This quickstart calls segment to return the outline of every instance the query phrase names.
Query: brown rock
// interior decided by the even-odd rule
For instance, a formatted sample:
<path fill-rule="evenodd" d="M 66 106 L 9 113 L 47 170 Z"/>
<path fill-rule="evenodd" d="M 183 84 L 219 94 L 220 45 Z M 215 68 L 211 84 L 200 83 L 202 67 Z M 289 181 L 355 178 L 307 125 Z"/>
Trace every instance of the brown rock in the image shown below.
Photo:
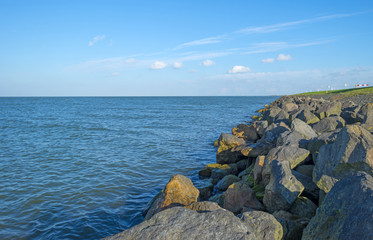
<path fill-rule="evenodd" d="M 161 211 L 171 207 L 178 206 L 182 206 L 189 205 L 192 203 L 197 201 L 199 194 L 199 190 L 195 187 L 190 179 L 180 174 L 175 174 L 171 179 L 162 191 L 160 195 L 155 199 L 147 213 L 145 217 L 146 220 L 150 219 L 153 215 Z"/>

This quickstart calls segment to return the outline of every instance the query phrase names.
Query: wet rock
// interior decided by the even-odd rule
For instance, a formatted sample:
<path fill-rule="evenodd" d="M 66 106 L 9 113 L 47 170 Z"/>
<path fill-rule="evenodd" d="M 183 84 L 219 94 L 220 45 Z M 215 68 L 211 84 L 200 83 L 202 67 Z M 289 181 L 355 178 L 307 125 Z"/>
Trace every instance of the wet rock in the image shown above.
<path fill-rule="evenodd" d="M 354 171 L 364 171 L 372 173 L 373 163 L 373 135 L 362 127 L 355 125 L 348 125 L 342 129 L 337 136 L 335 141 L 331 144 L 324 145 L 320 148 L 313 174 L 313 180 L 319 188 L 328 193 L 334 184 L 341 179 L 342 179 L 350 173 Z"/>
<path fill-rule="evenodd" d="M 297 198 L 301 194 L 304 189 L 303 185 L 295 178 L 291 171 L 290 167 L 290 163 L 286 161 L 282 161 L 274 160 L 271 164 L 271 175 L 269 184 L 266 186 L 265 191 L 263 202 L 266 208 L 269 212 L 273 212 L 277 210 L 288 210 Z"/>
<path fill-rule="evenodd" d="M 278 222 L 274 216 L 268 213 L 261 211 L 250 210 L 248 211 L 243 213 L 242 216 L 242 220 L 251 226 L 256 226 L 253 230 L 253 232 L 257 238 L 258 239 L 262 239 L 264 240 L 269 239 L 273 240 L 277 239 L 278 240 L 282 239 L 283 234 L 283 230 L 282 225 Z"/>
<path fill-rule="evenodd" d="M 144 219 L 149 219 L 155 214 L 161 211 L 171 207 L 178 206 L 185 206 L 197 201 L 199 194 L 199 190 L 195 187 L 190 179 L 180 174 L 173 175 L 171 179 L 167 184 L 160 194 L 153 202 Z"/>
<path fill-rule="evenodd" d="M 202 201 L 209 199 L 212 195 L 214 186 L 212 182 L 212 179 L 207 179 L 204 182 L 199 184 L 199 186 L 196 186 L 200 193 L 199 196 L 199 200 L 203 200 Z"/>
<path fill-rule="evenodd" d="M 246 184 L 242 182 L 236 182 L 229 186 L 227 190 L 223 193 L 222 197 L 223 201 L 223 208 L 235 213 L 239 213 L 244 207 L 259 210 L 263 209 L 262 205 L 257 199 L 254 191 Z"/>
<path fill-rule="evenodd" d="M 334 186 L 326 196 L 321 206 L 319 207 L 315 216 L 304 230 L 302 239 L 306 240 L 311 239 L 339 239 L 343 240 L 356 239 L 373 239 L 373 209 L 372 205 L 373 199 L 373 178 L 365 172 L 357 172 L 336 183 Z"/>
<path fill-rule="evenodd" d="M 299 240 L 302 238 L 303 230 L 307 225 L 310 219 L 306 218 L 292 215 L 291 213 L 281 210 L 277 211 L 273 214 L 275 218 L 279 221 L 283 228 L 284 234 L 283 239 L 286 240 Z"/>
<path fill-rule="evenodd" d="M 241 179 L 238 177 L 234 175 L 228 175 L 226 176 L 217 183 L 216 188 L 219 190 L 224 191 L 232 184 L 236 182 L 239 182 Z"/>

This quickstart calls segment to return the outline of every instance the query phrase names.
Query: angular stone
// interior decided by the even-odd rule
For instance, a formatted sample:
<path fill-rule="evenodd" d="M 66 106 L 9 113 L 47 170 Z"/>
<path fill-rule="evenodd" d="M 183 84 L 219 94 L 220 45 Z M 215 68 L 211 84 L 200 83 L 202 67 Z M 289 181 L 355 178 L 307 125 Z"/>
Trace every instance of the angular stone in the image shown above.
<path fill-rule="evenodd" d="M 295 117 L 303 121 L 308 124 L 312 124 L 316 123 L 321 120 L 314 114 L 309 110 L 303 109 L 305 110 L 300 111 Z"/>
<path fill-rule="evenodd" d="M 281 210 L 273 213 L 274 217 L 279 221 L 283 228 L 284 234 L 283 239 L 286 240 L 300 240 L 302 237 L 303 230 L 307 225 L 310 219 L 306 218 L 292 215 L 291 213 Z"/>
<path fill-rule="evenodd" d="M 251 226 L 256 226 L 253 230 L 253 232 L 257 238 L 258 239 L 262 239 L 264 240 L 269 239 L 273 240 L 277 239 L 278 240 L 282 239 L 283 234 L 283 230 L 282 225 L 278 222 L 274 216 L 268 213 L 261 211 L 250 210 L 248 211 L 243 213 L 242 216 L 242 220 Z"/>
<path fill-rule="evenodd" d="M 220 147 L 219 148 L 216 155 L 216 159 L 217 163 L 222 164 L 228 164 L 235 163 L 244 159 L 247 159 L 247 148 L 245 145 L 241 145 L 233 148 L 230 148 L 226 150 L 219 151 Z"/>
<path fill-rule="evenodd" d="M 357 119 L 363 124 L 373 125 L 373 103 L 365 103 L 361 108 L 358 113 Z"/>
<path fill-rule="evenodd" d="M 290 130 L 288 126 L 284 123 L 282 122 L 278 124 L 274 123 L 269 126 L 266 130 L 263 136 L 258 142 L 265 143 L 275 144 L 277 140 L 281 134 L 282 133 Z"/>
<path fill-rule="evenodd" d="M 306 148 L 311 152 L 313 161 L 315 164 L 320 147 L 326 144 L 329 144 L 334 142 L 337 136 L 341 129 L 337 129 L 332 132 L 326 132 L 321 134 L 316 138 L 311 139 L 308 143 Z"/>
<path fill-rule="evenodd" d="M 202 202 L 195 202 L 189 205 L 183 207 L 185 208 L 193 210 L 199 212 L 215 211 L 221 209 L 223 209 L 215 202 L 204 201 Z"/>
<path fill-rule="evenodd" d="M 278 114 L 282 111 L 283 111 L 282 109 L 276 106 L 272 106 L 274 107 L 270 107 L 267 111 L 263 112 L 263 114 L 262 119 L 268 121 L 269 124 L 273 123 L 273 121 L 277 114 Z"/>
<path fill-rule="evenodd" d="M 223 200 L 223 208 L 224 208 L 235 213 L 239 213 L 245 207 L 254 209 L 259 210 L 263 209 L 262 205 L 257 199 L 255 193 L 247 184 L 240 182 L 236 182 L 229 186 L 227 190 L 224 192 L 222 196 Z"/>
<path fill-rule="evenodd" d="M 154 200 L 150 208 L 147 212 L 145 219 L 149 219 L 155 214 L 161 211 L 171 207 L 178 206 L 185 206 L 197 201 L 199 194 L 199 190 L 195 187 L 190 179 L 180 174 L 173 175 L 171 179 L 167 184 L 160 195 Z"/>
<path fill-rule="evenodd" d="M 313 168 L 314 170 L 314 165 L 301 165 L 297 166 L 294 170 L 308 177 L 312 178 Z"/>
<path fill-rule="evenodd" d="M 264 167 L 265 160 L 265 156 L 263 155 L 261 155 L 257 157 L 256 160 L 253 171 L 253 176 L 255 183 L 260 183 L 262 179 L 262 174 Z"/>
<path fill-rule="evenodd" d="M 326 196 L 322 204 L 318 209 L 316 214 L 304 230 L 302 239 L 306 240 L 310 239 L 338 239 L 342 240 L 359 239 L 373 239 L 373 178 L 365 172 L 357 172 L 336 183 L 334 186 Z"/>
<path fill-rule="evenodd" d="M 296 199 L 297 199 L 304 189 L 303 185 L 295 178 L 291 171 L 290 167 L 290 163 L 286 161 L 281 162 L 276 160 L 271 162 L 271 175 L 269 184 L 266 186 L 265 191 L 263 202 L 266 208 L 269 212 L 273 212 L 277 210 L 288 210 Z"/>
<path fill-rule="evenodd" d="M 213 183 L 216 183 L 225 176 L 231 174 L 235 175 L 236 173 L 237 175 L 237 168 L 236 164 L 216 164 L 216 165 L 211 171 L 211 177 L 213 181 Z M 210 165 L 211 167 L 210 163 L 208 166 Z"/>
<path fill-rule="evenodd" d="M 337 136 L 335 141 L 331 144 L 324 145 L 320 148 L 313 174 L 313 180 L 319 188 L 328 193 L 334 184 L 341 179 L 342 179 L 350 173 L 356 171 L 365 171 L 372 174 L 373 162 L 373 135 L 362 127 L 355 125 L 348 125 L 342 129 Z"/>
<path fill-rule="evenodd" d="M 250 240 L 259 239 L 254 233 L 254 229 L 256 229 L 256 224 L 246 222 L 240 219 L 230 212 L 223 209 L 213 211 L 203 212 L 200 213 L 196 211 L 180 207 L 173 207 L 175 208 L 168 209 L 157 214 L 149 220 L 141 223 L 133 227 L 113 236 L 105 238 L 104 240 L 150 240 L 154 239 L 171 240 L 177 239 L 180 240 L 203 239 L 209 240 L 224 239 L 246 239 Z"/>
<path fill-rule="evenodd" d="M 345 120 L 339 116 L 331 116 L 329 117 L 323 118 L 323 119 L 314 125 L 313 124 L 313 128 L 317 133 L 330 132 L 338 128 L 341 128 L 345 126 Z"/>
<path fill-rule="evenodd" d="M 243 140 L 234 136 L 234 135 L 227 133 L 222 133 L 219 138 L 218 141 L 219 148 L 221 148 L 221 151 L 231 148 L 236 147 L 236 146 L 245 144 L 247 143 Z"/>
<path fill-rule="evenodd" d="M 236 182 L 239 182 L 241 179 L 238 177 L 234 175 L 228 175 L 226 176 L 217 183 L 216 188 L 219 190 L 224 191 L 232 184 Z"/>
<path fill-rule="evenodd" d="M 268 126 L 268 122 L 264 120 L 260 121 L 256 121 L 251 124 L 255 127 L 256 131 L 260 138 L 263 136 L 265 131 Z"/>
<path fill-rule="evenodd" d="M 304 191 L 303 189 L 302 195 L 310 199 L 315 202 L 317 202 L 319 198 L 319 189 L 316 185 L 312 180 L 312 177 L 307 176 L 300 173 L 296 171 L 292 170 L 292 173 L 299 182 L 304 186 Z"/>
<path fill-rule="evenodd" d="M 288 131 L 281 133 L 278 139 L 277 140 L 276 146 L 290 145 L 294 145 L 299 146 L 300 142 L 305 139 L 303 137 L 300 133 L 299 133 L 295 131 Z"/>
<path fill-rule="evenodd" d="M 281 146 L 274 148 L 270 151 L 266 157 L 267 162 L 272 162 L 273 160 L 284 161 L 289 161 L 290 163 L 291 169 L 295 168 L 298 165 L 306 161 L 306 160 L 310 153 L 310 151 L 297 147 L 299 146 L 291 145 L 287 145 L 285 146 Z"/>
<path fill-rule="evenodd" d="M 259 137 L 254 126 L 249 126 L 245 124 L 239 124 L 238 126 L 232 129 L 232 134 L 237 137 L 246 141 L 251 142 L 255 142 Z"/>
<path fill-rule="evenodd" d="M 331 115 L 340 115 L 342 106 L 342 103 L 337 101 L 338 102 L 334 101 L 335 102 L 325 102 L 320 105 L 317 110 L 316 113 L 320 119 L 322 119 Z"/>
<path fill-rule="evenodd" d="M 310 199 L 301 196 L 297 198 L 289 210 L 289 212 L 293 214 L 294 215 L 307 218 L 310 219 L 315 215 L 317 207 Z"/>
<path fill-rule="evenodd" d="M 221 193 L 214 195 L 208 199 L 208 201 L 215 202 L 220 206 L 222 207 L 224 202 L 223 201 L 223 194 Z"/>
<path fill-rule="evenodd" d="M 311 126 L 310 126 L 306 123 L 301 120 L 296 118 L 296 119 L 293 120 L 291 124 L 291 130 L 296 131 L 302 135 L 305 139 L 310 139 L 316 137 L 317 137 L 317 135 L 314 130 L 313 130 Z"/>
<path fill-rule="evenodd" d="M 255 158 L 260 155 L 264 155 L 268 154 L 268 152 L 275 146 L 271 143 L 265 142 L 258 142 L 252 145 L 247 148 L 248 153 L 247 154 L 248 157 Z"/>

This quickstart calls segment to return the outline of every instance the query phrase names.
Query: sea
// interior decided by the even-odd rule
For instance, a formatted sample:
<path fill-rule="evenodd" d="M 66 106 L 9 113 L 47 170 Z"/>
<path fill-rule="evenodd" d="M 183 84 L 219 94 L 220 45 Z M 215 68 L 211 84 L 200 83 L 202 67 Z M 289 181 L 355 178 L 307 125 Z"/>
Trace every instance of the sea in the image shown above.
<path fill-rule="evenodd" d="M 230 132 L 232 127 L 250 120 L 256 110 L 275 100 L 276 96 L 266 97 L 52 97 L 0 98 L 0 239 L 98 239 L 118 233 L 143 221 L 142 212 L 150 201 L 167 183 L 173 174 L 182 174 L 188 177 L 198 186 L 198 172 L 204 165 L 215 162 L 216 152 L 213 143 L 222 132 Z"/>

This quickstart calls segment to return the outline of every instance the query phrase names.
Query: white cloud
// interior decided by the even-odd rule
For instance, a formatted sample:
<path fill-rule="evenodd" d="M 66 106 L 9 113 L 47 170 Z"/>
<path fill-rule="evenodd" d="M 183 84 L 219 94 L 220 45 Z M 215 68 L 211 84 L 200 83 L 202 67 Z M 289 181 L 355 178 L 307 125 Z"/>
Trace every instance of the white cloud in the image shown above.
<path fill-rule="evenodd" d="M 156 70 L 161 69 L 163 69 L 167 67 L 167 63 L 166 63 L 162 61 L 155 61 L 152 65 L 151 63 L 150 69 Z"/>
<path fill-rule="evenodd" d="M 132 63 L 136 62 L 137 61 L 133 58 L 128 58 L 130 59 L 126 59 L 125 62 L 125 63 L 129 63 L 127 64 Z"/>
<path fill-rule="evenodd" d="M 180 69 L 182 67 L 182 63 L 180 62 L 174 62 L 173 64 L 173 68 L 176 69 Z"/>
<path fill-rule="evenodd" d="M 104 35 L 98 35 L 100 36 L 95 36 L 92 41 L 90 41 L 88 45 L 91 47 L 96 43 L 99 41 L 103 40 L 103 38 L 104 40 L 106 36 Z"/>
<path fill-rule="evenodd" d="M 287 54 L 289 55 L 283 54 L 279 54 L 276 59 L 276 60 L 281 61 L 288 61 L 292 59 L 291 55 Z"/>
<path fill-rule="evenodd" d="M 115 76 L 119 76 L 121 74 L 117 72 L 115 72 L 110 75 Z"/>
<path fill-rule="evenodd" d="M 223 36 L 219 36 L 206 38 L 198 40 L 188 42 L 180 45 L 174 48 L 174 50 L 180 49 L 186 47 L 196 46 L 210 44 L 217 43 L 222 42 L 220 41 L 224 38 L 224 34 Z"/>
<path fill-rule="evenodd" d="M 237 73 L 246 73 L 251 71 L 251 69 L 247 67 L 243 66 L 237 66 L 239 65 L 235 66 L 227 72 L 230 73 L 234 74 Z"/>
<path fill-rule="evenodd" d="M 272 63 L 276 60 L 273 58 L 268 58 L 266 59 L 262 59 L 261 62 L 264 63 Z"/>
<path fill-rule="evenodd" d="M 215 64 L 216 63 L 211 60 L 207 59 L 201 63 L 202 66 L 206 66 L 207 68 L 207 66 L 211 66 Z"/>

